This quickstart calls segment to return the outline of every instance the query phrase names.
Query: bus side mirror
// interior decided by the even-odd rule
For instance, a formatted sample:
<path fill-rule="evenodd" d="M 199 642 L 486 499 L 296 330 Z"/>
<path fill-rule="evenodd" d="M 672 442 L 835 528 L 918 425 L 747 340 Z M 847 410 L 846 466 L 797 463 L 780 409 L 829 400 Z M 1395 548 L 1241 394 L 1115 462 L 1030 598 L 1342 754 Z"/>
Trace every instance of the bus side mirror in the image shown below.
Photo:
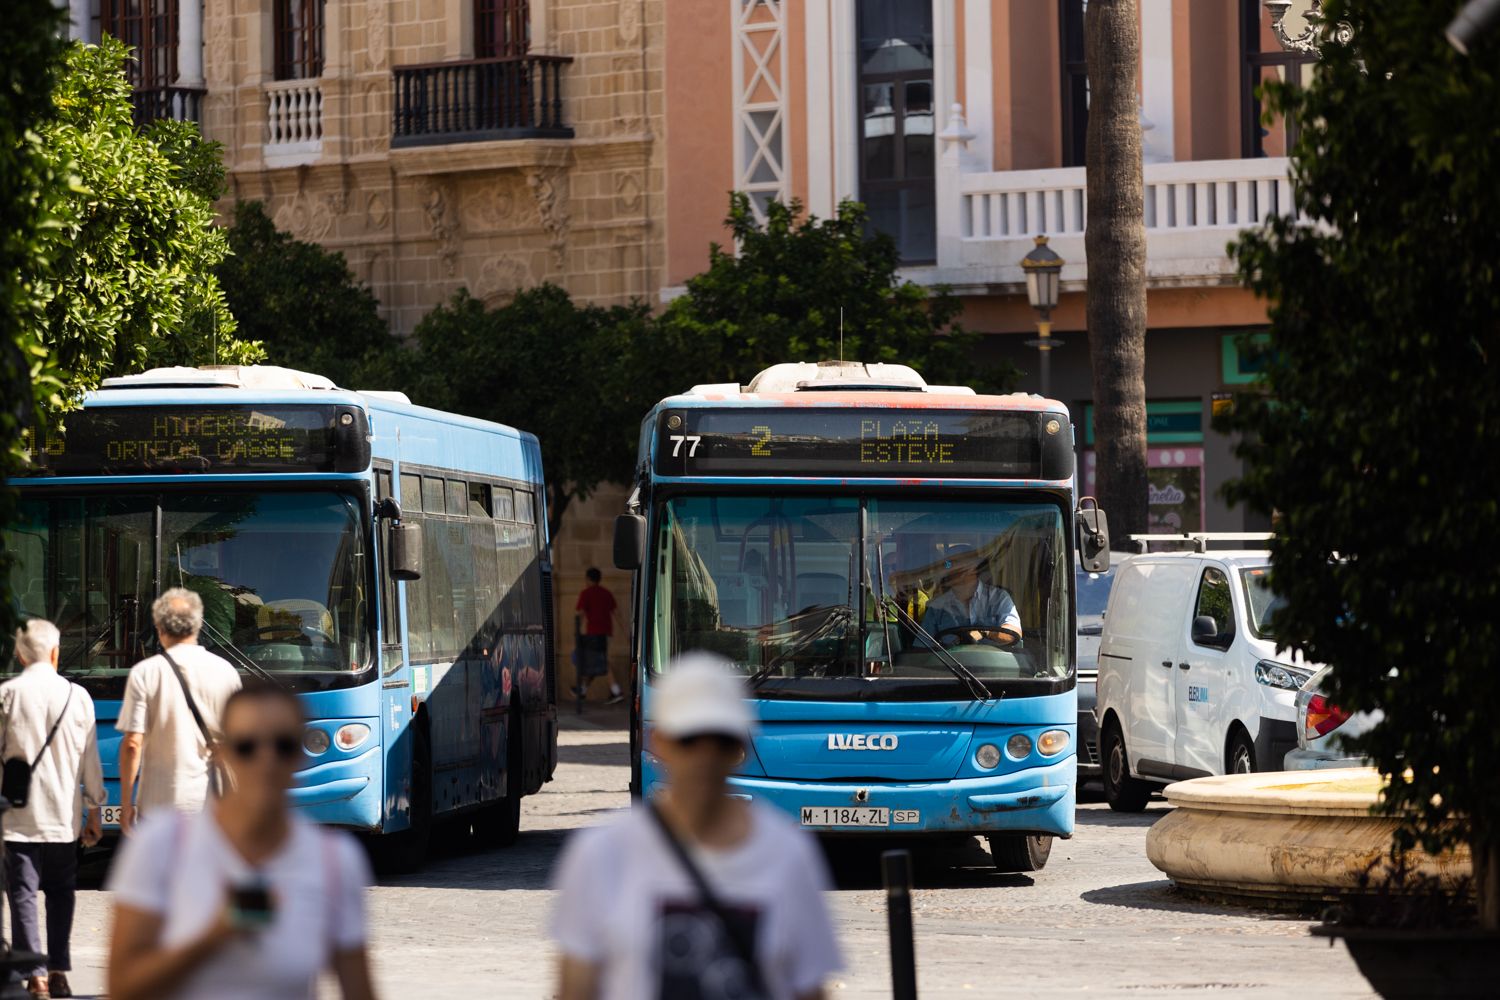
<path fill-rule="evenodd" d="M 634 571 L 640 569 L 644 562 L 646 549 L 646 518 L 637 514 L 623 514 L 616 517 L 613 550 L 614 565 L 619 569 Z"/>
<path fill-rule="evenodd" d="M 390 563 L 389 571 L 392 578 L 401 581 L 414 581 L 420 579 L 423 546 L 420 523 L 392 523 L 389 549 Z"/>
<path fill-rule="evenodd" d="M 1080 498 L 1079 506 L 1076 512 L 1076 527 L 1080 566 L 1088 572 L 1097 573 L 1107 572 L 1110 564 L 1110 551 L 1107 518 L 1094 497 Z"/>

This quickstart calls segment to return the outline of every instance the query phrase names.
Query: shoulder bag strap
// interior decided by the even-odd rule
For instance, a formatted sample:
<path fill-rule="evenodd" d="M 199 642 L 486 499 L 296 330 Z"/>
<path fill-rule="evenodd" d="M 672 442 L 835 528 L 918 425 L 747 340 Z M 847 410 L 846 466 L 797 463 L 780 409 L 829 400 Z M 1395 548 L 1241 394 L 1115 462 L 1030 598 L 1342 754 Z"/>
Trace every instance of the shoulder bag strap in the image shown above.
<path fill-rule="evenodd" d="M 655 802 L 648 802 L 647 808 L 673 853 L 697 889 L 702 904 L 718 919 L 735 951 L 745 966 L 751 978 L 751 984 L 759 997 L 769 997 L 759 962 L 754 952 L 753 942 L 746 939 L 710 886 L 706 878 L 659 810 Z"/>
<path fill-rule="evenodd" d="M 63 707 L 36 756 L 31 763 L 32 770 L 34 770 L 52 742 L 61 723 L 66 716 L 73 694 L 75 686 L 72 682 L 68 682 L 69 688 L 68 694 Z"/>
<path fill-rule="evenodd" d="M 179 666 L 167 650 L 163 649 L 161 654 L 171 668 L 178 681 L 187 704 L 205 742 L 205 746 L 211 749 L 214 742 L 203 718 L 188 687 L 184 676 Z"/>

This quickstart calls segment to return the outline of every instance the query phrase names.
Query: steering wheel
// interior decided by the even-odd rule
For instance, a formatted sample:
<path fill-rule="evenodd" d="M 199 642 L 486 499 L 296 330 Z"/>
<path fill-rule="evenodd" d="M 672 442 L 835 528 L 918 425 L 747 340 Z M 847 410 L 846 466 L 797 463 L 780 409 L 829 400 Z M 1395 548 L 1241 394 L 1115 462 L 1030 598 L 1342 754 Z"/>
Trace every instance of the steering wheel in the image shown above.
<path fill-rule="evenodd" d="M 1023 645 L 1023 637 L 1010 626 L 982 627 L 974 625 L 953 626 L 941 630 L 933 637 L 941 641 L 947 636 L 955 636 L 959 645 L 986 645 L 1009 651 L 1020 649 Z M 977 631 L 1000 632 L 1011 638 L 1011 642 L 1002 642 L 989 637 L 974 639 L 971 634 Z"/>
<path fill-rule="evenodd" d="M 336 642 L 333 637 L 323 630 L 312 626 L 302 625 L 296 627 L 301 634 L 300 639 L 311 645 L 314 639 L 319 640 L 326 645 L 335 646 Z M 256 631 L 258 641 L 271 637 L 273 641 L 297 641 L 290 638 L 283 638 L 284 634 L 291 631 L 291 626 L 274 625 L 259 626 Z"/>

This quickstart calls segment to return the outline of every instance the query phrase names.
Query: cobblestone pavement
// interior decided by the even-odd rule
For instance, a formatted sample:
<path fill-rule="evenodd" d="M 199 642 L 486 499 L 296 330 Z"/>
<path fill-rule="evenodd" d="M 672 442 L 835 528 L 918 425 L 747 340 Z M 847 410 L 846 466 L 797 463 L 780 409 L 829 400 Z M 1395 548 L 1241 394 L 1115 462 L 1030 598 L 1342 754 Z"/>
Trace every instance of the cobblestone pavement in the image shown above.
<path fill-rule="evenodd" d="M 1211 991 L 1232 997 L 1367 997 L 1371 995 L 1344 951 L 1308 937 L 1306 920 L 1197 903 L 1178 895 L 1143 855 L 1146 829 L 1166 811 L 1160 803 L 1140 817 L 1120 816 L 1097 802 L 1080 807 L 1075 839 L 1056 843 L 1047 869 L 1033 877 L 995 875 L 982 849 L 950 853 L 937 864 L 919 866 L 915 913 L 921 997 L 1154 997 Z M 568 719 L 555 780 L 526 802 L 521 841 L 509 851 L 487 851 L 451 846 L 419 875 L 384 879 L 369 897 L 377 978 L 385 998 L 424 997 L 551 998 L 553 954 L 546 935 L 549 869 L 568 830 L 595 823 L 627 804 L 628 746 L 624 731 L 595 728 L 598 710 L 585 720 Z M 889 996 L 884 907 L 873 852 L 851 853 L 834 845 L 839 889 L 832 900 L 850 969 L 835 982 L 832 997 Z M 74 938 L 75 987 L 82 996 L 101 988 L 107 929 L 107 897 L 99 890 L 81 892 Z"/>

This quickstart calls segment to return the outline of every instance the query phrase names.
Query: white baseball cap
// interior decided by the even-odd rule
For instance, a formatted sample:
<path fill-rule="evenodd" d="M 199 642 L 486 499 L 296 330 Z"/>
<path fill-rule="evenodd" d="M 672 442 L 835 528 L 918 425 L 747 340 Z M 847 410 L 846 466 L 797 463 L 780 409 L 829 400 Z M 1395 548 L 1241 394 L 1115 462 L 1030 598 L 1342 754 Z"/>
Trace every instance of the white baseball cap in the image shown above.
<path fill-rule="evenodd" d="M 745 700 L 748 693 L 742 678 L 729 660 L 708 652 L 692 652 L 679 657 L 670 663 L 663 678 L 655 684 L 652 705 L 655 729 L 668 738 L 679 739 L 701 735 L 725 735 L 749 744 L 754 728 L 754 722 Z"/>

